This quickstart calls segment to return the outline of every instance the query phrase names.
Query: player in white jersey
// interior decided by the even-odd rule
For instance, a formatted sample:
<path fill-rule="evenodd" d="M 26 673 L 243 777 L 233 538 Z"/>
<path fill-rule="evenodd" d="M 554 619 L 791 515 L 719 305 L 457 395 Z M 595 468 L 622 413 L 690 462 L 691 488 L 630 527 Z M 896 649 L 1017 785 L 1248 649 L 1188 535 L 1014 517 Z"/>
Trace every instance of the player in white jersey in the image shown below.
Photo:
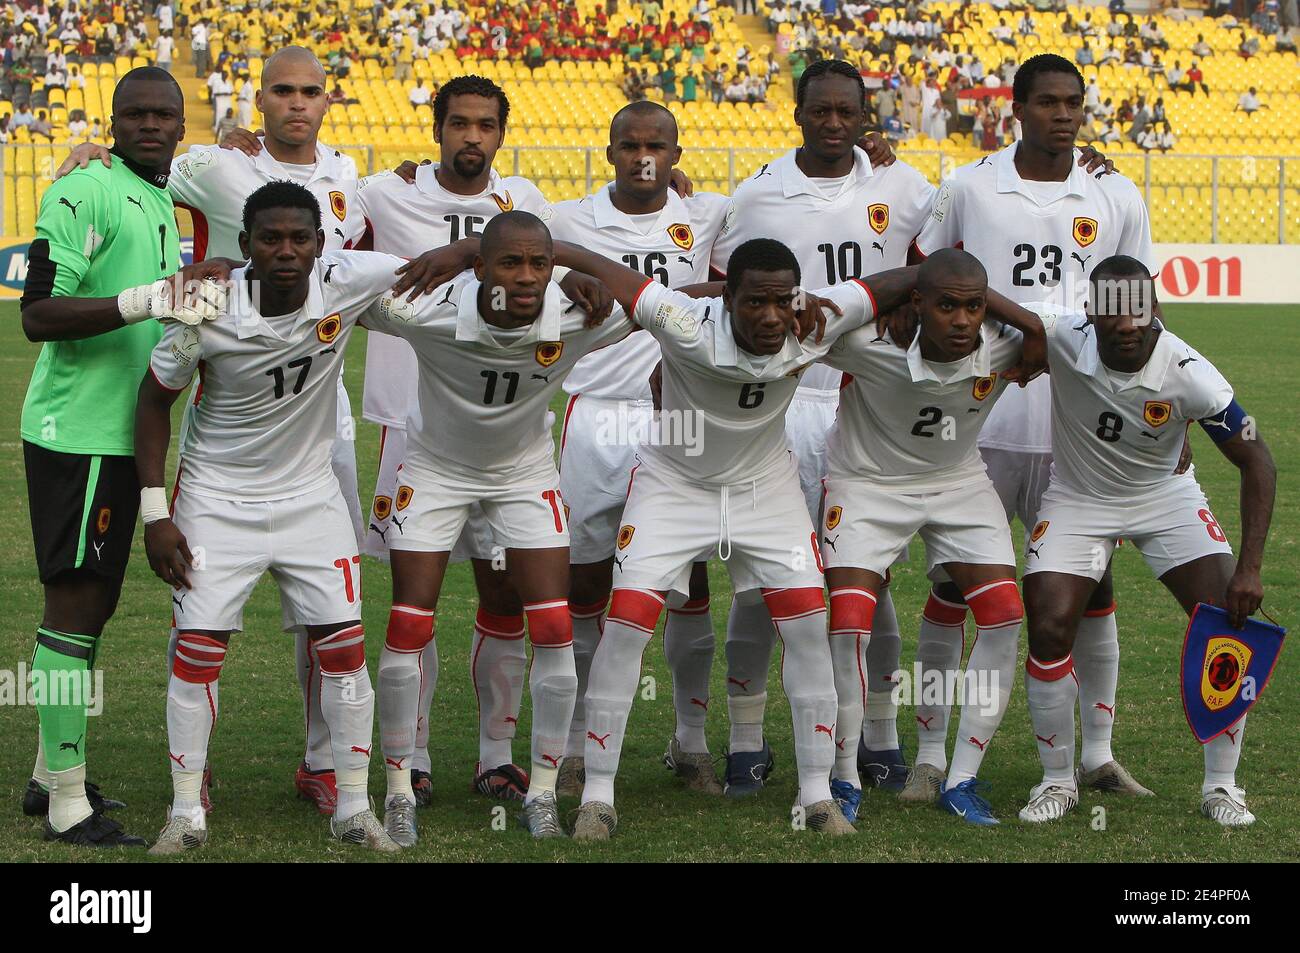
<path fill-rule="evenodd" d="M 1118 174 L 1088 175 L 1075 162 L 1074 140 L 1082 120 L 1084 82 L 1073 63 L 1050 53 L 1028 58 L 1016 74 L 1013 109 L 1023 128 L 1022 141 L 959 169 L 942 187 L 933 214 L 916 242 L 920 255 L 957 244 L 976 256 L 987 269 L 989 286 L 1020 303 L 1049 299 L 1067 308 L 1080 309 L 1087 294 L 1087 271 L 1099 261 L 1116 253 L 1128 254 L 1155 268 L 1148 218 L 1140 193 L 1131 181 Z M 1049 423 L 1050 386 L 1047 375 L 1011 394 L 994 409 L 979 439 L 980 449 L 1008 516 L 1018 515 L 1026 533 L 1038 520 L 1038 502 L 1048 483 L 1052 445 Z M 1085 785 L 1135 795 L 1150 795 L 1115 758 L 1111 748 L 1119 652 L 1110 573 L 1094 593 L 1080 631 L 1076 665 L 1083 736 L 1082 765 Z M 924 664 L 954 671 L 961 657 L 965 611 L 958 589 L 950 584 L 934 587 L 921 622 L 918 652 Z M 934 781 L 947 767 L 948 704 L 917 706 L 919 744 L 913 781 L 903 795 L 912 801 L 932 798 Z"/>
<path fill-rule="evenodd" d="M 478 76 L 461 76 L 442 85 L 434 104 L 434 137 L 440 151 L 440 162 L 416 166 L 413 185 L 391 172 L 365 178 L 358 198 L 374 250 L 403 255 L 411 248 L 442 248 L 478 234 L 492 217 L 515 208 L 544 217 L 549 204 L 535 186 L 523 177 L 498 175 L 491 166 L 505 134 L 510 102 L 497 84 Z M 520 707 L 525 663 L 523 607 L 502 565 L 484 515 L 476 507 L 453 553 L 453 559 L 471 559 L 479 603 L 469 652 L 471 677 L 479 707 L 479 757 L 473 773 L 472 789 L 492 796 L 520 800 L 528 789 L 528 773 L 513 763 L 512 745 Z M 397 495 L 398 473 L 405 457 L 408 429 L 419 429 L 416 358 L 410 344 L 398 337 L 374 334 L 368 341 L 362 417 L 381 426 L 380 456 L 373 502 L 367 523 L 364 552 L 387 560 L 389 545 L 404 532 L 406 501 Z M 438 675 L 437 642 L 431 640 L 420 657 L 420 698 L 415 749 L 408 767 L 417 806 L 432 803 L 431 763 L 428 749 L 429 713 Z M 384 708 L 392 694 L 385 689 L 386 667 L 381 663 L 379 682 L 381 726 L 389 721 Z"/>
<path fill-rule="evenodd" d="M 157 575 L 172 586 L 173 620 L 179 636 L 167 692 L 168 740 L 175 800 L 153 854 L 171 854 L 203 845 L 208 835 L 201 790 L 208 745 L 218 711 L 218 682 L 231 632 L 242 628 L 242 610 L 257 581 L 269 570 L 280 587 L 287 623 L 304 625 L 320 664 L 321 706 L 334 750 L 338 795 L 330 830 L 340 839 L 390 853 L 398 849 L 371 812 L 367 791 L 374 699 L 365 659 L 357 541 L 330 462 L 336 422 L 334 404 L 343 351 L 357 319 L 391 284 L 400 258 L 345 252 L 325 252 L 319 203 L 305 188 L 280 181 L 257 189 L 246 203 L 241 249 L 251 264 L 232 273 L 234 294 L 228 314 L 199 328 L 176 325 L 163 334 L 141 386 L 136 416 L 137 464 L 141 479 L 146 551 Z M 165 502 L 163 473 L 170 436 L 170 408 L 198 370 L 205 390 L 180 441 L 178 475 L 169 513 Z"/>
<path fill-rule="evenodd" d="M 311 191 L 322 209 L 326 251 L 352 247 L 365 230 L 357 200 L 358 176 L 352 159 L 319 142 L 318 135 L 327 108 L 324 70 L 314 55 L 303 47 L 287 47 L 267 58 L 256 97 L 265 130 L 264 139 L 239 130 L 229 136 L 225 147 L 196 145 L 173 161 L 168 187 L 176 204 L 187 208 L 193 217 L 195 262 L 212 256 L 241 260 L 240 240 L 244 202 L 260 185 L 279 180 L 294 181 Z M 315 802 L 322 815 L 333 812 L 335 793 L 331 743 L 321 712 L 319 694 L 312 689 L 319 679 L 318 663 L 308 650 L 309 640 L 300 625 L 295 627 L 298 681 L 303 694 L 307 740 L 305 754 L 295 773 L 295 786 L 301 796 Z M 332 463 L 359 540 L 364 528 L 358 497 L 352 415 L 349 398 L 339 374 L 336 411 L 338 439 L 333 444 Z M 103 147 L 87 143 L 77 147 L 58 174 L 107 154 Z M 182 424 L 182 432 L 201 392 L 196 388 Z M 176 644 L 173 632 L 168 659 L 174 656 Z"/>
<path fill-rule="evenodd" d="M 741 242 L 758 237 L 778 237 L 793 251 L 809 286 L 827 285 L 905 265 L 909 248 L 930 211 L 935 188 L 917 171 L 902 161 L 873 169 L 865 151 L 854 146 L 866 120 L 865 89 L 858 68 L 842 61 L 824 60 L 810 66 L 800 79 L 794 118 L 803 135 L 803 145 L 766 165 L 736 188 L 723 231 L 714 248 L 715 264 L 724 270 L 731 253 Z M 758 791 L 772 756 L 762 734 L 767 678 L 775 635 L 765 605 L 757 593 L 739 593 L 728 621 L 728 698 L 732 724 L 728 765 L 728 793 L 738 797 Z M 892 600 L 884 588 L 876 617 L 876 630 L 868 656 L 869 702 L 861 759 L 864 771 L 877 786 L 900 787 L 906 768 L 897 739 L 891 695 L 898 666 L 900 640 Z M 814 365 L 805 372 L 787 418 L 787 437 L 798 461 L 800 479 L 810 517 L 817 522 L 826 462 L 826 434 L 834 422 L 842 374 L 826 365 Z"/>
<path fill-rule="evenodd" d="M 579 690 L 557 791 L 562 795 L 581 795 L 586 727 L 584 705 L 588 672 L 610 596 L 616 542 L 629 479 L 641 442 L 656 439 L 649 379 L 661 354 L 652 335 L 637 334 L 578 363 L 563 385 L 569 397 L 564 417 L 560 462 L 560 490 L 566 502 L 570 531 L 570 604 Z M 586 198 L 557 203 L 547 224 L 554 238 L 584 247 L 625 265 L 670 288 L 708 281 L 711 251 L 729 199 L 714 193 L 697 193 L 683 200 L 670 185 L 670 174 L 682 155 L 673 114 L 658 103 L 642 101 L 624 107 L 611 119 L 608 155 L 616 179 Z M 669 607 L 663 646 L 672 678 L 676 726 L 664 760 L 692 789 L 722 794 L 705 738 L 711 668 L 715 642 L 710 611 L 706 562 L 696 563 L 688 596 Z"/>
<path fill-rule="evenodd" d="M 395 496 L 407 514 L 402 536 L 389 538 L 394 600 L 382 664 L 385 720 L 381 732 L 388 782 L 385 823 L 401 844 L 416 842 L 410 772 L 404 767 L 413 753 L 419 696 L 418 658 L 433 637 L 433 616 L 451 549 L 463 529 L 473 504 L 480 504 L 494 539 L 503 547 L 524 611 L 533 652 L 530 684 L 533 707 L 532 767 L 521 820 L 535 837 L 563 836 L 555 794 L 555 782 L 573 709 L 576 685 L 568 604 L 568 535 L 545 411 L 563 376 L 587 352 L 619 341 L 633 329 L 622 311 L 596 329 L 583 327 L 588 316 L 552 280 L 551 239 L 542 221 L 528 212 L 514 211 L 497 216 L 485 226 L 473 269 L 416 301 L 388 297 L 366 325 L 410 341 L 419 363 L 419 428 L 411 430 Z"/>
<path fill-rule="evenodd" d="M 1113 256 L 1094 267 L 1087 313 L 1044 314 L 1052 376 L 1052 427 L 1054 458 L 1051 481 L 1026 548 L 1025 602 L 1028 620 L 1027 699 L 1045 775 L 1019 816 L 1028 823 L 1057 819 L 1077 804 L 1079 782 L 1074 773 L 1074 710 L 1079 689 L 1072 675 L 1078 623 L 1119 539 L 1128 538 L 1189 615 L 1199 602 L 1226 608 L 1230 624 L 1240 627 L 1262 601 L 1261 564 L 1275 496 L 1276 468 L 1252 418 L 1247 417 L 1226 381 L 1208 360 L 1161 325 L 1153 278 L 1144 263 L 1128 256 Z M 1240 473 L 1242 539 L 1239 563 L 1192 473 L 1174 473 L 1184 432 L 1196 420 Z M 1255 821 L 1235 776 L 1244 738 L 1244 716 L 1205 746 L 1201 812 L 1224 826 L 1245 826 Z"/>
<path fill-rule="evenodd" d="M 981 690 L 964 709 L 959 735 L 979 742 L 959 751 L 944 798 L 945 806 L 972 824 L 997 824 L 986 801 L 975 790 L 974 775 L 1005 711 L 1014 679 L 1022 607 L 1015 581 L 1015 560 L 1008 523 L 975 445 L 980 428 L 1011 376 L 1021 379 L 1044 366 L 1045 343 L 1038 319 L 988 287 L 984 269 L 968 252 L 944 248 L 921 265 L 912 298 L 921 320 L 910 345 L 866 328 L 841 337 L 823 360 L 852 376 L 842 393 L 839 416 L 829 439 L 829 462 L 821 543 L 830 595 L 830 640 L 839 700 L 832 792 L 850 822 L 856 818 L 861 798 L 854 753 L 866 703 L 865 654 L 870 642 L 876 601 L 888 569 L 917 532 L 925 541 L 930 572 L 942 568 L 970 599 L 980 631 L 962 684 Z M 987 311 L 1014 326 L 984 320 Z"/>
<path fill-rule="evenodd" d="M 665 288 L 618 264 L 564 251 L 561 259 L 601 279 L 635 318 L 658 336 L 663 352 L 661 422 L 699 420 L 700 441 L 661 441 L 643 448 L 642 461 L 635 470 L 618 540 L 612 603 L 591 668 L 587 698 L 586 782 L 574 837 L 605 840 L 615 831 L 614 781 L 641 660 L 670 590 L 686 592 L 691 563 L 703 549 L 715 549 L 728 566 L 735 591 L 760 590 L 784 644 L 782 676 L 792 707 L 800 805 L 809 827 L 838 835 L 854 832 L 830 796 L 829 774 L 834 762 L 835 684 L 830 662 L 820 561 L 815 532 L 798 485 L 798 470 L 786 445 L 783 420 L 802 373 L 842 335 L 872 319 L 878 299 L 885 308 L 900 302 L 914 277 L 909 271 L 885 272 L 871 289 L 857 280 L 813 293 L 836 304 L 821 342 L 800 342 L 791 335 L 796 297 L 813 297 L 797 290 L 801 270 L 791 251 L 774 239 L 753 239 L 734 251 L 723 296 L 698 300 Z M 673 335 L 652 330 L 665 323 L 683 330 Z"/>

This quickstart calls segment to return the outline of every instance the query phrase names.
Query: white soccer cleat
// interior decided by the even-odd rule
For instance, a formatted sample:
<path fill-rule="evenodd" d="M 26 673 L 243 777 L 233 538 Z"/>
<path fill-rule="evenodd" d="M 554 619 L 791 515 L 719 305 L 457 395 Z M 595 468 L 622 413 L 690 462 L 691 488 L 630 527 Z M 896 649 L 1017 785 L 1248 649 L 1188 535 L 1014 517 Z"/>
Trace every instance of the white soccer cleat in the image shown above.
<path fill-rule="evenodd" d="M 562 838 L 566 836 L 559 816 L 557 800 L 554 792 L 546 792 L 539 795 L 530 802 L 526 802 L 522 811 L 519 815 L 519 822 L 536 839 Z"/>
<path fill-rule="evenodd" d="M 396 853 L 401 849 L 384 828 L 371 809 L 367 808 L 346 819 L 340 820 L 337 815 L 330 818 L 330 826 L 333 836 L 342 842 L 360 845 L 382 853 Z"/>
<path fill-rule="evenodd" d="M 180 854 L 188 850 L 197 849 L 207 842 L 208 832 L 205 824 L 203 812 L 200 808 L 196 815 L 198 822 L 196 826 L 195 817 L 180 815 L 172 816 L 169 809 L 168 821 L 148 853 L 154 856 L 164 856 Z"/>
<path fill-rule="evenodd" d="M 1202 792 L 1201 814 L 1225 827 L 1242 827 L 1252 825 L 1257 818 L 1246 806 L 1244 789 L 1236 786 L 1218 786 Z"/>
<path fill-rule="evenodd" d="M 1154 792 L 1138 783 L 1127 770 L 1115 760 L 1111 760 L 1096 769 L 1086 772 L 1080 768 L 1076 773 L 1076 783 L 1078 788 L 1090 788 L 1107 792 L 1140 797 L 1154 797 Z"/>
<path fill-rule="evenodd" d="M 1019 813 L 1020 820 L 1027 823 L 1043 823 L 1059 819 L 1078 805 L 1078 790 L 1055 783 L 1043 782 L 1031 789 L 1029 802 Z"/>
<path fill-rule="evenodd" d="M 415 806 L 410 800 L 402 795 L 393 798 L 386 804 L 383 823 L 384 830 L 399 847 L 412 847 L 418 842 Z"/>
<path fill-rule="evenodd" d="M 723 796 L 723 787 L 715 771 L 713 759 L 708 753 L 683 752 L 677 739 L 674 735 L 663 758 L 664 765 L 674 772 L 685 784 L 688 789 L 715 796 Z"/>
<path fill-rule="evenodd" d="M 617 828 L 617 815 L 613 806 L 603 802 L 594 801 L 581 804 L 574 827 L 572 839 L 582 841 L 608 841 Z"/>
<path fill-rule="evenodd" d="M 857 831 L 846 819 L 840 806 L 834 799 L 827 799 L 805 807 L 806 828 L 831 836 L 855 835 Z"/>
<path fill-rule="evenodd" d="M 568 756 L 562 759 L 556 782 L 556 791 L 557 797 L 569 797 L 580 798 L 585 784 L 585 760 L 583 756 Z"/>
<path fill-rule="evenodd" d="M 901 801 L 911 803 L 933 804 L 937 802 L 942 786 L 946 778 L 946 773 L 935 766 L 927 763 L 916 763 L 909 772 L 906 783 L 898 795 Z"/>

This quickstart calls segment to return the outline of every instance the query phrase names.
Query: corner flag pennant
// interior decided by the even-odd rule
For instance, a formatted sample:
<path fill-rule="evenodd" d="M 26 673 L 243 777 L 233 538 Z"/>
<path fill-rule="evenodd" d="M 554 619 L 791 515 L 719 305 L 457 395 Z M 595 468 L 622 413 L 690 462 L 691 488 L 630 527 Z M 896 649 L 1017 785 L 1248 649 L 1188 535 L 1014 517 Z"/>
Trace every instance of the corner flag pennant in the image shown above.
<path fill-rule="evenodd" d="M 1193 734 L 1203 745 L 1223 733 L 1244 715 L 1260 697 L 1272 673 L 1281 650 L 1286 630 L 1278 626 L 1248 618 L 1241 630 L 1232 628 L 1225 610 L 1199 602 L 1193 611 L 1186 633 L 1181 664 L 1181 682 L 1184 711 Z"/>

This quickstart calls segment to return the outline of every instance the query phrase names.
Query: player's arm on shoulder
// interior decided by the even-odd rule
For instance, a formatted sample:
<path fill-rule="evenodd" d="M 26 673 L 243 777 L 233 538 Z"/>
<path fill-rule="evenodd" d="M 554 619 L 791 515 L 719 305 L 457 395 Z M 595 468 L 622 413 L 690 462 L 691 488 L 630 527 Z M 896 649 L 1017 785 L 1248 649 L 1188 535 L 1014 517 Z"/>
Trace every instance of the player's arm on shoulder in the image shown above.
<path fill-rule="evenodd" d="M 1224 603 L 1233 625 L 1240 627 L 1248 616 L 1258 609 L 1263 597 L 1263 589 L 1260 576 L 1265 542 L 1271 521 L 1276 489 L 1276 467 L 1270 451 L 1259 434 L 1256 423 L 1233 398 L 1220 412 L 1198 421 L 1220 451 L 1240 472 L 1240 504 L 1242 532 L 1236 569 L 1228 585 Z"/>
<path fill-rule="evenodd" d="M 1047 368 L 1047 335 L 1044 321 L 1034 312 L 1011 300 L 990 287 L 986 293 L 986 312 L 1022 334 L 1021 362 L 1016 366 L 1001 373 L 1004 378 L 1023 387 Z"/>
<path fill-rule="evenodd" d="M 75 145 L 69 155 L 55 172 L 54 180 L 61 179 L 75 169 L 87 169 L 92 161 L 99 161 L 107 168 L 111 168 L 111 153 L 107 146 L 87 141 Z"/>
<path fill-rule="evenodd" d="M 914 239 L 912 247 L 921 258 L 927 257 L 938 249 L 957 246 L 961 240 L 959 217 L 961 203 L 960 186 L 955 177 L 942 182 L 934 199 L 932 209 L 920 232 Z"/>
<path fill-rule="evenodd" d="M 474 260 L 479 251 L 480 239 L 476 236 L 471 236 L 439 248 L 429 250 L 403 264 L 397 271 L 397 276 L 392 289 L 394 296 L 400 296 L 408 292 L 407 301 L 412 302 L 421 295 L 427 295 L 473 265 Z"/>
<path fill-rule="evenodd" d="M 641 289 L 653 280 L 641 273 L 570 242 L 553 241 L 555 264 L 590 276 L 602 282 L 628 315 L 635 320 L 634 306 Z"/>

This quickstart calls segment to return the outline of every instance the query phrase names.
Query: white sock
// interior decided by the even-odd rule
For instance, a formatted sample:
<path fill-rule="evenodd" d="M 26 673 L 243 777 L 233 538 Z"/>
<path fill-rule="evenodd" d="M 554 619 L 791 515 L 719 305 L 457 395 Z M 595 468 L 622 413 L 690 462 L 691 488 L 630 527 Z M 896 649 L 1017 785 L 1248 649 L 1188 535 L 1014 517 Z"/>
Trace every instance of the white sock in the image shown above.
<path fill-rule="evenodd" d="M 304 759 L 309 771 L 327 771 L 334 768 L 333 752 L 328 725 L 323 715 L 319 688 L 320 680 L 320 666 L 312 648 L 304 627 L 297 625 L 294 629 L 296 660 L 296 671 L 303 698 L 306 723 L 306 747 Z"/>
<path fill-rule="evenodd" d="M 890 588 L 884 587 L 879 593 L 872 626 L 871 637 L 865 651 L 866 679 L 863 738 L 866 747 L 873 751 L 886 751 L 899 749 L 897 730 L 897 707 L 892 698 L 900 665 L 901 641 L 897 617 Z"/>
<path fill-rule="evenodd" d="M 628 717 L 639 680 L 642 658 L 652 634 L 618 620 L 606 618 L 603 634 L 592 661 L 589 677 L 586 703 L 587 731 L 584 755 L 586 778 L 581 802 L 598 801 L 613 805 L 615 780 Z"/>
<path fill-rule="evenodd" d="M 918 738 L 918 746 L 915 763 L 932 765 L 942 771 L 947 769 L 946 743 L 952 700 L 948 687 L 955 684 L 955 676 L 959 676 L 964 644 L 964 623 L 954 625 L 937 622 L 927 614 L 921 617 L 915 661 L 920 665 L 921 678 L 914 691 L 917 702 L 915 706 Z M 966 608 L 962 605 L 961 612 L 964 618 Z"/>
<path fill-rule="evenodd" d="M 966 683 L 993 688 L 989 710 L 985 710 L 978 699 L 967 697 L 963 704 L 947 786 L 951 788 L 976 776 L 988 747 L 1005 713 L 1014 677 L 1021 619 L 1017 618 L 1012 622 L 999 626 L 978 629 L 977 639 L 967 664 Z"/>
<path fill-rule="evenodd" d="M 436 638 L 425 647 L 420 657 L 420 671 L 421 675 L 415 737 L 415 746 L 412 763 L 412 768 L 431 774 L 431 761 L 428 750 L 429 728 L 429 719 L 432 701 L 435 694 L 438 681 L 439 667 Z"/>
<path fill-rule="evenodd" d="M 93 812 L 85 791 L 86 763 L 60 772 L 49 772 L 50 794 L 48 820 L 52 828 L 57 832 L 65 831 L 89 817 Z"/>
<path fill-rule="evenodd" d="M 192 816 L 201 799 L 201 789 L 211 736 L 219 713 L 219 675 L 228 647 L 210 637 L 187 633 L 176 641 L 177 647 L 173 652 L 173 669 L 168 681 L 166 708 L 169 756 L 173 787 L 173 814 Z"/>
<path fill-rule="evenodd" d="M 763 745 L 763 726 L 767 696 L 766 688 L 776 636 L 769 612 L 757 590 L 736 594 L 729 614 L 725 650 L 728 664 L 727 683 L 730 728 L 729 749 L 732 753 L 761 751 Z"/>
<path fill-rule="evenodd" d="M 320 692 L 322 714 L 331 738 L 338 796 L 335 815 L 345 820 L 368 808 L 367 781 L 373 734 L 374 696 L 368 669 L 363 662 L 360 668 L 351 672 L 322 671 Z M 362 637 L 359 626 L 326 637 L 340 641 L 335 643 L 341 650 L 346 640 Z"/>
<path fill-rule="evenodd" d="M 414 803 L 410 774 L 415 744 L 415 732 L 421 682 L 420 659 L 422 651 L 396 651 L 385 645 L 381 650 L 378 672 L 378 701 L 380 717 L 380 737 L 386 777 L 386 804 L 397 797 L 405 797 Z"/>
<path fill-rule="evenodd" d="M 705 733 L 709 700 L 709 681 L 715 649 L 715 640 L 708 600 L 699 600 L 679 608 L 669 609 L 664 631 L 664 654 L 672 678 L 674 707 L 676 716 L 675 737 L 683 752 L 708 753 Z"/>
<path fill-rule="evenodd" d="M 44 753 L 44 749 L 38 733 L 37 749 L 34 766 L 31 777 L 48 792 L 50 780 Z"/>
<path fill-rule="evenodd" d="M 583 757 L 586 734 L 586 721 L 585 702 L 591 661 L 601 637 L 604 616 L 608 603 L 607 599 L 601 603 L 585 606 L 570 605 L 576 675 L 578 681 L 574 713 L 570 726 L 565 751 L 565 757 Z"/>
<path fill-rule="evenodd" d="M 835 634 L 830 637 L 829 643 L 838 702 L 835 729 L 835 763 L 832 776 L 835 780 L 847 781 L 860 790 L 861 784 L 857 769 L 857 739 L 862 731 L 865 697 L 865 656 L 872 632 Z"/>
<path fill-rule="evenodd" d="M 1235 772 L 1241 757 L 1246 716 L 1244 714 L 1231 728 L 1204 745 L 1205 774 L 1202 792 L 1205 793 L 1217 787 L 1235 787 Z"/>
<path fill-rule="evenodd" d="M 827 616 L 824 610 L 799 617 L 772 618 L 783 647 L 782 662 L 783 685 L 791 706 L 795 753 L 799 782 L 799 803 L 805 807 L 830 798 L 829 778 L 836 761 L 835 728 L 838 700 L 835 690 L 835 680 L 827 634 Z"/>
<path fill-rule="evenodd" d="M 577 682 L 572 643 L 561 645 L 533 645 L 533 658 L 530 676 L 530 691 L 533 714 L 531 771 L 525 802 L 530 802 L 543 793 L 553 793 L 576 698 Z"/>
<path fill-rule="evenodd" d="M 1073 650 L 1074 670 L 1078 680 L 1078 696 L 1082 741 L 1079 764 L 1084 771 L 1094 770 L 1114 759 L 1111 744 L 1115 713 L 1120 650 L 1114 609 L 1104 615 L 1096 616 L 1085 615 L 1079 622 Z"/>
<path fill-rule="evenodd" d="M 507 617 L 489 616 L 480 609 L 475 625 L 471 648 L 471 676 L 478 701 L 479 745 L 479 772 L 513 763 L 512 743 L 517 727 L 527 655 L 524 643 L 524 626 L 522 617 Z"/>
<path fill-rule="evenodd" d="M 1043 781 L 1074 788 L 1074 753 L 1075 743 L 1074 712 L 1079 692 L 1078 684 L 1072 673 L 1073 659 L 1069 656 L 1056 661 L 1042 662 L 1030 656 L 1026 664 L 1026 695 L 1038 752 L 1044 771 Z"/>

